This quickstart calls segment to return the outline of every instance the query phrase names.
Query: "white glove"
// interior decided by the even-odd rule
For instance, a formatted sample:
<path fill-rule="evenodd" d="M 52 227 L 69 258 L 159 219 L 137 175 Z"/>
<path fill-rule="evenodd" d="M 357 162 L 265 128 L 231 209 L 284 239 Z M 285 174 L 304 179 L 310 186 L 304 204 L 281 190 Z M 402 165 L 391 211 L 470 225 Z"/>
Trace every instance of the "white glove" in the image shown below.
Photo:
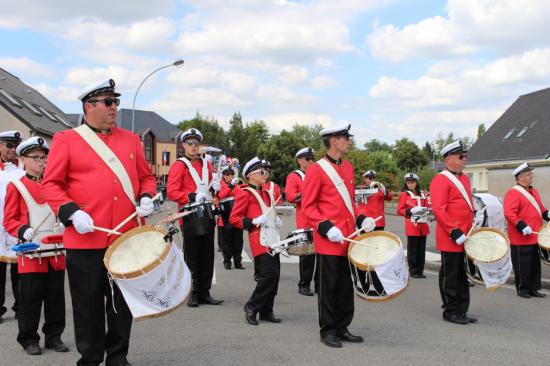
<path fill-rule="evenodd" d="M 30 241 L 34 236 L 34 229 L 32 228 L 27 228 L 23 234 L 23 238 L 27 241 Z"/>
<path fill-rule="evenodd" d="M 530 226 L 526 226 L 526 227 L 522 229 L 522 233 L 524 236 L 531 235 L 533 232 Z"/>
<path fill-rule="evenodd" d="M 80 234 L 88 233 L 94 231 L 93 226 L 93 220 L 88 213 L 82 210 L 77 210 L 79 211 L 74 212 L 70 218 L 72 221 L 76 231 Z"/>
<path fill-rule="evenodd" d="M 332 242 L 336 242 L 343 243 L 344 239 L 344 237 L 341 231 L 338 227 L 334 226 L 327 232 L 327 238 Z"/>
<path fill-rule="evenodd" d="M 235 178 L 232 179 L 231 182 L 232 185 L 235 186 L 238 184 L 239 179 L 235 177 Z"/>
<path fill-rule="evenodd" d="M 423 212 L 427 210 L 427 208 L 422 206 L 416 206 L 412 208 L 411 209 L 411 214 L 415 214 Z"/>
<path fill-rule="evenodd" d="M 195 202 L 197 202 L 201 203 L 205 202 L 207 197 L 206 196 L 204 193 L 200 192 L 197 192 L 195 198 Z"/>
<path fill-rule="evenodd" d="M 221 185 L 221 183 L 219 179 L 215 179 L 214 181 L 213 179 L 212 188 L 216 191 L 220 191 Z"/>
<path fill-rule="evenodd" d="M 458 245 L 462 245 L 467 239 L 467 237 L 463 234 L 454 242 Z"/>
<path fill-rule="evenodd" d="M 364 219 L 361 224 L 361 228 L 366 232 L 369 232 L 374 230 L 376 226 L 376 224 L 373 218 L 369 217 L 368 217 Z"/>
<path fill-rule="evenodd" d="M 56 234 L 63 234 L 65 230 L 65 226 L 60 222 L 58 223 L 56 223 L 53 229 L 53 232 Z"/>
<path fill-rule="evenodd" d="M 260 215 L 252 220 L 252 224 L 257 225 L 265 225 L 267 222 L 267 216 L 265 215 Z"/>
<path fill-rule="evenodd" d="M 275 225 L 277 229 L 280 229 L 281 228 L 283 224 L 282 221 L 278 215 L 275 220 Z"/>
<path fill-rule="evenodd" d="M 139 206 L 135 207 L 137 212 L 140 217 L 145 217 L 150 215 L 154 210 L 154 203 L 151 197 L 142 197 L 140 201 L 140 202 Z"/>

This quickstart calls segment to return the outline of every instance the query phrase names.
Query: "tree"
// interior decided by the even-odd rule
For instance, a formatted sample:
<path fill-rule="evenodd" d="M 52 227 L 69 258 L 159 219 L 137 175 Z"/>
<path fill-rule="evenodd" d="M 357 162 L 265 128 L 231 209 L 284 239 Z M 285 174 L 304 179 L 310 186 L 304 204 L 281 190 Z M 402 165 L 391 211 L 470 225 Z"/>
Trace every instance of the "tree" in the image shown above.
<path fill-rule="evenodd" d="M 254 121 L 246 125 L 243 131 L 243 142 L 241 146 L 237 146 L 238 150 L 238 158 L 245 163 L 256 155 L 260 155 L 258 151 L 260 146 L 267 142 L 269 138 L 269 131 L 267 126 L 264 121 L 258 120 L 260 121 Z"/>
<path fill-rule="evenodd" d="M 228 132 L 229 148 L 229 155 L 234 157 L 239 155 L 239 149 L 244 143 L 245 137 L 245 133 L 243 125 L 242 118 L 240 112 L 236 112 L 233 116 L 229 122 L 230 128 Z"/>
<path fill-rule="evenodd" d="M 322 141 L 320 135 L 320 131 L 324 128 L 319 124 L 312 126 L 295 124 L 290 132 L 294 134 L 305 142 L 303 147 L 311 147 L 315 150 L 319 150 L 322 145 Z"/>
<path fill-rule="evenodd" d="M 177 124 L 177 128 L 183 131 L 192 128 L 198 129 L 203 135 L 203 140 L 206 144 L 217 147 L 225 151 L 229 148 L 229 142 L 227 138 L 227 135 L 216 119 L 202 116 L 197 112 L 195 116 L 191 119 L 181 121 Z"/>
<path fill-rule="evenodd" d="M 432 161 L 434 158 L 434 154 L 435 152 L 432 146 L 429 142 L 426 142 L 422 149 L 422 151 L 427 160 L 428 161 Z"/>
<path fill-rule="evenodd" d="M 368 152 L 382 151 L 391 152 L 392 150 L 392 146 L 384 142 L 382 142 L 376 139 L 374 139 L 369 141 L 364 144 L 364 147 L 367 153 Z"/>
<path fill-rule="evenodd" d="M 269 160 L 272 164 L 271 177 L 272 180 L 282 186 L 284 186 L 286 180 L 286 176 L 291 172 L 297 168 L 295 157 L 297 146 L 304 146 L 306 145 L 302 137 L 299 136 L 292 132 L 291 133 L 283 129 L 279 135 L 273 135 L 263 144 L 258 149 L 258 155 L 265 159 Z"/>
<path fill-rule="evenodd" d="M 396 164 L 401 170 L 406 171 L 413 171 L 418 170 L 423 167 L 429 162 L 425 155 L 418 147 L 414 142 L 406 138 L 401 139 L 396 141 L 392 152 L 392 156 Z"/>
<path fill-rule="evenodd" d="M 477 139 L 478 139 L 485 134 L 486 130 L 485 124 L 483 123 L 482 123 L 478 125 L 477 134 Z"/>
<path fill-rule="evenodd" d="M 377 176 L 376 180 L 383 183 L 387 187 L 391 189 L 395 189 L 396 178 L 398 173 L 398 169 L 389 152 L 385 151 L 376 151 L 368 154 L 366 151 L 358 149 L 350 149 L 350 150 L 346 157 L 354 166 L 356 175 L 355 180 L 357 184 L 363 184 L 362 174 L 368 170 L 372 169 L 377 172 Z"/>

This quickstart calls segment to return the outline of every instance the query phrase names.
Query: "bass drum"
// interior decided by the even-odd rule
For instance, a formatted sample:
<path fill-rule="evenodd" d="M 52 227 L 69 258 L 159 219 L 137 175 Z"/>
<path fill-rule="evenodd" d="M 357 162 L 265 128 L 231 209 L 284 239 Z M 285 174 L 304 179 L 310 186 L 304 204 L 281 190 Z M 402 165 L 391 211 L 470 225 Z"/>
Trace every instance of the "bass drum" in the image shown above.
<path fill-rule="evenodd" d="M 538 236 L 539 251 L 542 262 L 546 265 L 550 266 L 550 225 L 545 225 L 539 229 Z"/>

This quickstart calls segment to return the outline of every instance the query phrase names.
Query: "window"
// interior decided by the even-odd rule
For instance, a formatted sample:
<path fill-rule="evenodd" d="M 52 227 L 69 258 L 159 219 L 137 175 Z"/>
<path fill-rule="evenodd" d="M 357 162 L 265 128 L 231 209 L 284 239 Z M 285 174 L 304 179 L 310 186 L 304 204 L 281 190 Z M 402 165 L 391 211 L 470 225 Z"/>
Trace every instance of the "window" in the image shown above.
<path fill-rule="evenodd" d="M 42 113 L 35 107 L 31 104 L 25 100 L 24 99 L 20 99 L 21 101 L 30 111 L 39 116 L 42 116 Z"/>
<path fill-rule="evenodd" d="M 46 111 L 43 107 L 39 106 L 37 106 L 39 110 L 51 120 L 55 122 L 59 122 L 50 112 Z"/>
<path fill-rule="evenodd" d="M 56 114 L 52 113 L 52 116 L 53 114 L 55 118 L 66 126 L 70 128 L 71 128 L 75 127 L 72 125 L 60 116 Z"/>
<path fill-rule="evenodd" d="M 153 136 L 149 133 L 147 133 L 144 137 L 144 151 L 146 160 L 151 164 L 155 163 L 154 162 L 153 160 L 154 142 Z"/>
<path fill-rule="evenodd" d="M 0 94 L 10 101 L 12 104 L 21 108 L 23 108 L 23 106 L 20 102 L 7 92 L 4 90 L 0 89 Z"/>
<path fill-rule="evenodd" d="M 525 134 L 524 133 L 528 130 L 528 127 L 523 127 L 518 133 L 516 136 L 517 137 L 523 137 L 521 136 Z"/>
<path fill-rule="evenodd" d="M 514 128 L 512 129 L 505 135 L 503 139 L 506 140 L 508 140 L 512 135 L 515 131 L 516 129 Z"/>

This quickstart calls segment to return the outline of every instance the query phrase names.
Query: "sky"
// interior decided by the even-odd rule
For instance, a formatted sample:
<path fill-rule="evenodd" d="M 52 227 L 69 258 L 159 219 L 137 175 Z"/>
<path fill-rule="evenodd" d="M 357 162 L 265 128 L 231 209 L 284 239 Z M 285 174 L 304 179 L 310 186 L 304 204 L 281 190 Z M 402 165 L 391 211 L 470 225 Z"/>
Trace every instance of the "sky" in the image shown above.
<path fill-rule="evenodd" d="M 136 98 L 136 109 L 154 111 L 172 123 L 191 118 L 197 113 L 215 118 L 226 128 L 233 113 L 240 110 L 245 122 L 264 119 L 273 134 L 291 128 L 295 123 L 312 125 L 350 122 L 358 145 L 374 138 L 391 143 L 405 136 L 419 144 L 434 140 L 439 133 L 475 137 L 478 124 L 483 123 L 488 127 L 521 95 L 550 86 L 550 41 L 550 0 L 451 0 L 447 1 L 417 0 L 335 0 L 301 1 L 279 0 L 131 0 L 108 1 L 40 0 L 0 1 L 1 9 L 10 9 L 0 13 L 0 66 L 44 94 L 66 113 L 79 113 L 81 109 L 77 96 L 88 86 L 113 77 L 122 95 L 121 107 L 130 109 L 138 86 L 151 71 L 180 59 L 186 60 L 183 67 L 168 67 L 155 73 L 143 85 Z"/>

